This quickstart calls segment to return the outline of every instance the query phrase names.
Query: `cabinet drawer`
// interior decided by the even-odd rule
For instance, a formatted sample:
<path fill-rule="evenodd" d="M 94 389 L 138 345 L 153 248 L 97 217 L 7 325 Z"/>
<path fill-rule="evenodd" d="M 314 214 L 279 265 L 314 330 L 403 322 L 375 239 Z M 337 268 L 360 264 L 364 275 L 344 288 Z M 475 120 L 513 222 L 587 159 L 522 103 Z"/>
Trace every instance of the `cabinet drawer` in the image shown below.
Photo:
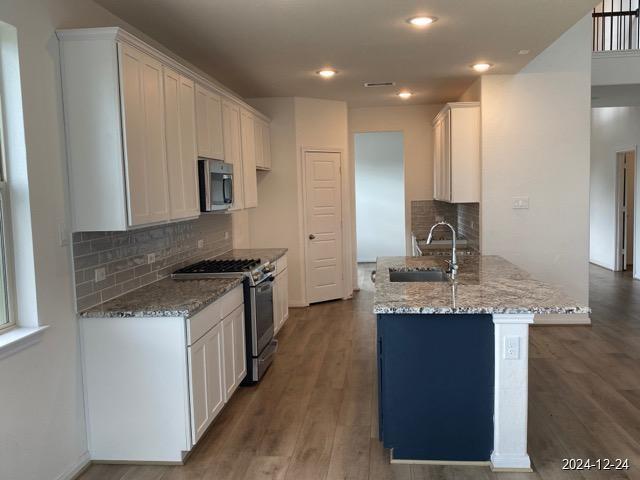
<path fill-rule="evenodd" d="M 276 261 L 276 266 L 275 275 L 277 275 L 284 271 L 287 267 L 287 255 L 284 255 Z"/>
<path fill-rule="evenodd" d="M 243 289 L 242 284 L 223 296 L 219 301 L 221 304 L 221 318 L 224 318 L 234 311 L 234 310 L 244 302 L 243 293 Z"/>
<path fill-rule="evenodd" d="M 222 302 L 225 297 L 223 298 L 206 307 L 206 308 L 192 317 L 187 319 L 187 337 L 188 345 L 192 345 L 219 322 L 222 318 Z"/>

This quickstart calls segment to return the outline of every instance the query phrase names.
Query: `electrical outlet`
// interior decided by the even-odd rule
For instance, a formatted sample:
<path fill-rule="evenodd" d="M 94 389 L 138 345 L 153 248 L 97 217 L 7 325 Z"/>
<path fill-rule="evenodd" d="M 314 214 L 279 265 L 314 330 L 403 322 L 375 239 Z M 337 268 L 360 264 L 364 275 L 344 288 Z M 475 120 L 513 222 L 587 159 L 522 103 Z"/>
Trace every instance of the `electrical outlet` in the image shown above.
<path fill-rule="evenodd" d="M 224 239 L 227 240 L 229 239 L 230 235 L 228 231 L 225 231 L 224 234 Z"/>
<path fill-rule="evenodd" d="M 151 253 L 147 254 L 147 264 L 151 264 L 155 263 L 156 259 L 156 254 L 154 253 Z"/>
<path fill-rule="evenodd" d="M 106 278 L 106 270 L 103 266 L 103 268 L 99 268 L 94 271 L 95 280 L 96 284 L 98 282 L 104 281 Z"/>
<path fill-rule="evenodd" d="M 202 249 L 204 246 L 204 240 L 200 239 L 197 243 L 197 247 L 198 249 Z"/>
<path fill-rule="evenodd" d="M 516 337 L 505 337 L 504 342 L 504 360 L 518 360 L 520 357 L 520 337 L 514 336 Z"/>
<path fill-rule="evenodd" d="M 519 196 L 515 197 L 513 197 L 512 202 L 512 208 L 515 209 L 529 209 L 529 197 Z"/>

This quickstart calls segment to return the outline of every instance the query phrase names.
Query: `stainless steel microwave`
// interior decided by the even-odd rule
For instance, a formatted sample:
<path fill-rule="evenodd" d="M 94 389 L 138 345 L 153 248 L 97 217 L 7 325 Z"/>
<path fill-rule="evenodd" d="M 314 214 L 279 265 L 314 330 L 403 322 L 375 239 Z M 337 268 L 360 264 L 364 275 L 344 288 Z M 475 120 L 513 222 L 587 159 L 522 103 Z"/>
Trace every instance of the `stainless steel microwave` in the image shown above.
<path fill-rule="evenodd" d="M 200 208 L 202 212 L 222 211 L 231 208 L 233 201 L 233 165 L 226 163 L 221 160 L 207 159 L 200 158 L 198 162 L 199 194 L 200 200 Z"/>

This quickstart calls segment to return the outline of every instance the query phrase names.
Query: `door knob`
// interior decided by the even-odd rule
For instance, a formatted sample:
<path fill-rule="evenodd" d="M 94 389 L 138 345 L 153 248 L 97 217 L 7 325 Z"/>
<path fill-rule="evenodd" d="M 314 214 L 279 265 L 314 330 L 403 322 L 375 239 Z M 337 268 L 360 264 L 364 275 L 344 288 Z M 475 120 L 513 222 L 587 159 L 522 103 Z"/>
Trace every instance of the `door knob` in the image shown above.
<path fill-rule="evenodd" d="M 311 240 L 315 239 L 316 238 L 314 234 L 309 234 L 309 237 L 307 237 Z"/>

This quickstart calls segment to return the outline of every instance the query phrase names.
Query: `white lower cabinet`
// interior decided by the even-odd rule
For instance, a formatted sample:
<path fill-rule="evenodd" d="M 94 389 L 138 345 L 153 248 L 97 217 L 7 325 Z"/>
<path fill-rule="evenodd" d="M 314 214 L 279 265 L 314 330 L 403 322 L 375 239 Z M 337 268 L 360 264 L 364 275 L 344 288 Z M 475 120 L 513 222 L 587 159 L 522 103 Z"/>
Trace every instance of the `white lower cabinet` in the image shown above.
<path fill-rule="evenodd" d="M 236 387 L 240 385 L 240 383 L 245 377 L 247 372 L 246 357 L 246 346 L 245 327 L 244 308 L 242 307 L 235 310 L 231 315 L 234 326 L 234 372 L 236 380 Z"/>
<path fill-rule="evenodd" d="M 287 258 L 286 255 L 277 260 L 275 273 L 276 275 L 273 284 L 273 302 L 274 334 L 277 334 L 287 320 L 289 315 L 288 306 L 288 279 Z"/>
<path fill-rule="evenodd" d="M 156 317 L 80 318 L 83 375 L 86 403 L 90 454 L 93 461 L 134 462 L 180 462 L 199 440 L 227 402 L 246 374 L 243 291 L 240 285 L 192 317 Z"/>
<path fill-rule="evenodd" d="M 223 343 L 222 324 L 219 323 L 188 349 L 191 409 L 192 442 L 196 443 L 222 408 L 226 400 L 223 384 L 224 373 L 223 368 L 226 353 Z"/>

